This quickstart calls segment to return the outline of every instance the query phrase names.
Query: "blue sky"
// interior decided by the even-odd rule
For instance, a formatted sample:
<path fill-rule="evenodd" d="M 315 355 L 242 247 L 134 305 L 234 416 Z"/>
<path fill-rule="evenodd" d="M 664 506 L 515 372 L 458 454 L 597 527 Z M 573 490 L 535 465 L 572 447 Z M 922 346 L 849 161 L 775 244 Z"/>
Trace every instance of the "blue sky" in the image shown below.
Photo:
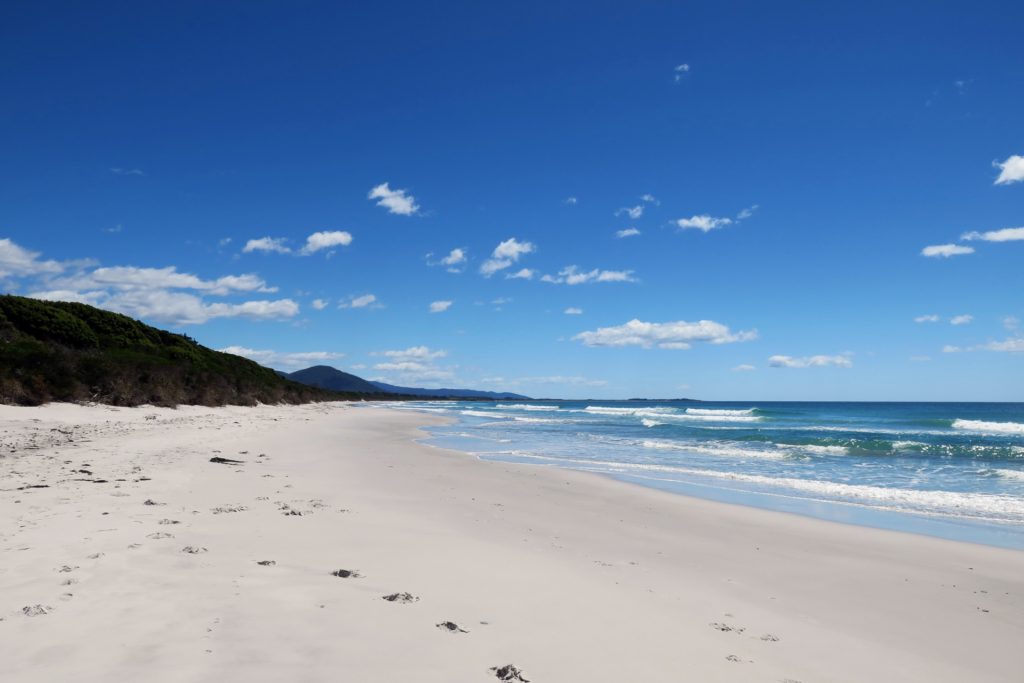
<path fill-rule="evenodd" d="M 287 370 L 325 362 L 370 378 L 417 386 L 466 386 L 562 397 L 690 396 L 708 399 L 1024 400 L 1024 56 L 1019 37 L 1024 11 L 1020 3 L 728 3 L 392 3 L 378 7 L 333 3 L 39 3 L 5 4 L 0 16 L 0 282 L 9 293 L 94 302 Z"/>

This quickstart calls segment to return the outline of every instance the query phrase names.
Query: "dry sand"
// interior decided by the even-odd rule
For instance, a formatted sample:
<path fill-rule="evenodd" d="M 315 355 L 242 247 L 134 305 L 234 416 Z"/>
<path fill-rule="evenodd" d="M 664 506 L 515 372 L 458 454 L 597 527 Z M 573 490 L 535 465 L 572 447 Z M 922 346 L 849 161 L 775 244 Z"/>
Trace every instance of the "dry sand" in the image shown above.
<path fill-rule="evenodd" d="M 412 442 L 431 417 L 379 408 L 331 404 L 298 407 L 137 409 L 53 405 L 40 408 L 0 407 L 0 681 L 218 681 L 482 682 L 499 679 L 490 668 L 513 664 L 534 683 L 706 681 L 1024 681 L 1024 553 L 845 525 L 661 493 L 585 473 L 485 462 Z M 244 461 L 238 464 L 210 462 L 215 457 Z"/>

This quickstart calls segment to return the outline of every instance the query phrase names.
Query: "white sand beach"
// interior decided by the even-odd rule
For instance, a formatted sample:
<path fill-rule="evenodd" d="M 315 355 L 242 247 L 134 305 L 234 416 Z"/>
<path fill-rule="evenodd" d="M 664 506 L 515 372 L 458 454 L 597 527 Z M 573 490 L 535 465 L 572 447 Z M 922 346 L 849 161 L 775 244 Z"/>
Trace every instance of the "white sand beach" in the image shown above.
<path fill-rule="evenodd" d="M 158 409 L 58 404 L 38 408 L 0 407 L 0 681 L 15 683 L 62 681 L 244 681 L 463 682 L 500 680 L 491 667 L 516 666 L 507 679 L 539 683 L 725 681 L 1021 681 L 1024 666 L 1024 553 L 835 523 L 662 493 L 583 473 L 491 462 L 414 443 L 431 416 L 338 403 L 287 407 Z M 242 462 L 211 463 L 214 456 Z"/>

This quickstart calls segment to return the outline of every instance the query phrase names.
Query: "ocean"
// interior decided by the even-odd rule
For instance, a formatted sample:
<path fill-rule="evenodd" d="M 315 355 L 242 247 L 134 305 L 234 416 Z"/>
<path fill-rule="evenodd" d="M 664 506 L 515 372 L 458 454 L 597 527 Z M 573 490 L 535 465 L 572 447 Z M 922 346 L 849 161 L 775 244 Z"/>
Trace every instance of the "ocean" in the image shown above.
<path fill-rule="evenodd" d="M 425 401 L 401 405 L 405 409 L 444 415 L 456 419 L 451 425 L 429 428 L 428 444 L 464 451 L 485 459 L 589 471 L 667 491 L 839 521 L 1014 548 L 1024 548 L 1024 403 L 868 403 L 593 401 L 463 402 Z"/>

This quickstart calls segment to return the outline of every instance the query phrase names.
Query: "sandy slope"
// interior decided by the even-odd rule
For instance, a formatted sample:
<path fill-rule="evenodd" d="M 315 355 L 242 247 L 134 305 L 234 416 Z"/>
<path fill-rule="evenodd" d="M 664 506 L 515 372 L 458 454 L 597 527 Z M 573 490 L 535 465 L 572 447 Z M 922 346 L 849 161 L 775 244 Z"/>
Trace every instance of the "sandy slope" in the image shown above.
<path fill-rule="evenodd" d="M 179 410 L 57 406 L 0 410 L 0 681 L 246 681 L 464 682 L 498 680 L 488 668 L 513 662 L 535 683 L 587 681 L 1020 681 L 1024 665 L 1024 553 L 848 526 L 664 494 L 581 473 L 493 463 L 414 444 L 415 428 L 431 418 L 396 411 L 339 405 Z M 381 598 L 405 590 L 420 598 L 408 605 Z M 449 620 L 468 632 L 449 633 L 435 626 Z M 214 456 L 244 460 L 241 465 L 210 463 Z M 357 570 L 361 577 L 335 578 L 337 569 Z"/>

